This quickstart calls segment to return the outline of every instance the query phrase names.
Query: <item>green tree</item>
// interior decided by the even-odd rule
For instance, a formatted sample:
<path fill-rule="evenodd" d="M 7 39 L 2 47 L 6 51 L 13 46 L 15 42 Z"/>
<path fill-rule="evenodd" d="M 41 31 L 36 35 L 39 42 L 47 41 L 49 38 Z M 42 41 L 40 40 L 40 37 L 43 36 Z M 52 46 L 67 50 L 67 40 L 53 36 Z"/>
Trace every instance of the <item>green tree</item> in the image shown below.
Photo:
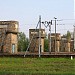
<path fill-rule="evenodd" d="M 49 41 L 47 37 L 46 37 L 44 41 L 44 51 L 47 52 L 48 52 L 49 48 L 48 45 L 49 47 Z"/>
<path fill-rule="evenodd" d="M 25 51 L 26 50 L 28 46 L 29 40 L 24 33 L 25 32 L 19 32 L 18 35 L 18 51 Z"/>
<path fill-rule="evenodd" d="M 63 37 L 66 38 L 69 43 L 71 40 L 71 35 L 70 31 L 67 31 L 67 34 L 64 34 Z"/>
<path fill-rule="evenodd" d="M 66 36 L 68 41 L 72 40 L 71 39 L 71 35 L 70 31 L 67 31 L 67 36 Z"/>

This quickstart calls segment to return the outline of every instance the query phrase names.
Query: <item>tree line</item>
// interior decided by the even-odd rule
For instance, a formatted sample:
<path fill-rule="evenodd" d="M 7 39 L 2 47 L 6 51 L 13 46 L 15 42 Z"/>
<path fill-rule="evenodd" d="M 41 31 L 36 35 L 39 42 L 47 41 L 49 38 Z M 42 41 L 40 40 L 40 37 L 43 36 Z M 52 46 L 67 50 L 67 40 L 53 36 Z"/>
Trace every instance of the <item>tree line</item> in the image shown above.
<path fill-rule="evenodd" d="M 18 35 L 18 51 L 20 51 L 21 52 L 26 51 L 27 48 L 29 43 L 29 38 L 27 38 L 24 32 L 19 32 Z M 47 35 L 44 40 L 44 50 L 46 53 L 49 49 L 49 41 L 47 37 Z M 67 34 L 62 35 L 67 38 L 69 40 L 71 40 L 71 35 L 70 31 L 67 31 Z"/>

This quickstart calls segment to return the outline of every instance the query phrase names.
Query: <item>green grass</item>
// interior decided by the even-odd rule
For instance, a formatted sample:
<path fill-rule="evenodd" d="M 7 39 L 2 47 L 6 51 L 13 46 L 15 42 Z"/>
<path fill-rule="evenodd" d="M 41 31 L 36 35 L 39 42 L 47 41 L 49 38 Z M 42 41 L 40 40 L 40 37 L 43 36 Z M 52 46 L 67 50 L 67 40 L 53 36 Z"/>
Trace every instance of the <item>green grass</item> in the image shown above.
<path fill-rule="evenodd" d="M 11 75 L 9 74 L 15 75 L 13 74 L 22 75 L 26 74 L 31 75 L 35 75 L 33 74 L 38 75 L 36 74 L 40 75 L 38 74 L 42 75 L 40 74 L 45 75 L 52 75 L 50 74 L 54 75 L 52 74 L 59 75 L 57 74 L 62 75 L 75 75 L 75 59 L 71 60 L 69 59 L 71 58 L 11 58 L 7 57 L 9 58 L 4 57 L 2 58 L 0 58 L 0 73 L 1 75 L 4 74 L 2 75 L 6 74 L 9 75 L 7 74 Z"/>

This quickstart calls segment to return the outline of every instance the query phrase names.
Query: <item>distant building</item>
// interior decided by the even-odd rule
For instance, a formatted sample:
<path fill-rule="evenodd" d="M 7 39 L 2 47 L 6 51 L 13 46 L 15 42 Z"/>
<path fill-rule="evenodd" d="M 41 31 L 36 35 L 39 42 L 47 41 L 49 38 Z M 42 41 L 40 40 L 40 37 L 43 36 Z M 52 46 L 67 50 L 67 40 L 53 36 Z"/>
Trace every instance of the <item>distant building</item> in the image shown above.
<path fill-rule="evenodd" d="M 39 29 L 29 29 L 29 38 L 31 43 L 29 49 L 30 52 L 39 52 Z M 44 52 L 44 43 L 45 33 L 45 29 L 41 29 L 41 52 Z"/>
<path fill-rule="evenodd" d="M 18 29 L 19 23 L 16 21 L 0 21 L 0 53 L 13 53 L 11 54 L 17 53 L 17 51 L 18 45 L 17 47 L 18 42 L 17 35 L 18 37 L 17 33 L 18 35 Z"/>
<path fill-rule="evenodd" d="M 51 33 L 51 52 L 69 52 L 73 52 L 74 48 L 74 39 L 73 38 L 69 39 L 68 40 L 66 36 L 61 36 L 60 33 L 56 33 L 56 51 L 55 50 L 55 33 Z M 50 36 L 49 34 L 48 37 L 49 41 L 50 40 Z M 50 41 L 49 42 L 49 48 L 50 46 Z"/>
<path fill-rule="evenodd" d="M 71 47 L 70 49 L 71 46 L 70 45 L 71 40 L 69 40 L 65 37 L 61 37 L 61 52 L 70 52 Z"/>
<path fill-rule="evenodd" d="M 58 52 L 60 51 L 60 45 L 61 37 L 60 33 L 56 33 L 56 51 L 55 50 L 55 33 L 51 33 L 51 52 Z M 48 34 L 48 39 L 50 40 L 50 34 Z M 49 43 L 49 48 L 50 46 L 50 42 Z"/>

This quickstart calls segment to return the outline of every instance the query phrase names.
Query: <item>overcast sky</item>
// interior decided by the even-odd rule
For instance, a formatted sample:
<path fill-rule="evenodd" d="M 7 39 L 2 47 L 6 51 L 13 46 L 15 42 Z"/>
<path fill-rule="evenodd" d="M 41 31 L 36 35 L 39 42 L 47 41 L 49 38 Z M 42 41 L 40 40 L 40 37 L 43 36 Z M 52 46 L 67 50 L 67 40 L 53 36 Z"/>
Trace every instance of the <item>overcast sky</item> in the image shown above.
<path fill-rule="evenodd" d="M 14 20 L 19 21 L 19 30 L 23 32 L 25 32 L 25 33 L 28 37 L 29 29 L 32 28 L 36 28 L 36 25 L 38 21 L 39 16 L 40 14 L 42 18 L 42 22 L 43 21 L 47 20 L 48 21 L 54 18 L 55 17 L 57 17 L 59 19 L 74 19 L 74 0 L 0 0 L 0 20 Z M 66 26 L 64 26 L 57 27 L 57 32 L 59 32 L 63 33 L 62 29 L 63 30 L 65 28 L 67 27 L 68 29 L 69 30 L 71 29 L 73 32 L 72 28 L 73 30 L 73 21 L 70 23 L 72 23 L 72 27 L 70 24 L 68 27 Z M 64 23 L 69 21 L 66 21 L 62 22 L 57 22 L 60 23 L 64 24 Z M 52 26 L 52 32 L 54 32 L 54 26 Z M 63 28 L 61 27 L 65 27 Z M 48 30 L 47 28 L 46 30 Z"/>

